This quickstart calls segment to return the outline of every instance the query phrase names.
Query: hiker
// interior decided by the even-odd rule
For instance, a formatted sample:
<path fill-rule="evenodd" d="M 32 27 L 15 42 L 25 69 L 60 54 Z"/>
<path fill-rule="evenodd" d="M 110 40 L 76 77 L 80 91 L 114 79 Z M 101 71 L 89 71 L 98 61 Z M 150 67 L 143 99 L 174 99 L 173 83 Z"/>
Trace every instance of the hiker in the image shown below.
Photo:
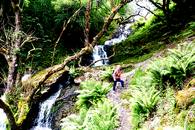
<path fill-rule="evenodd" d="M 117 90 L 116 89 L 116 86 L 117 82 L 120 82 L 122 87 L 124 87 L 124 82 L 125 81 L 121 80 L 121 76 L 122 72 L 121 67 L 120 65 L 117 65 L 115 71 L 114 69 L 113 75 L 112 75 L 114 80 L 113 91 Z"/>

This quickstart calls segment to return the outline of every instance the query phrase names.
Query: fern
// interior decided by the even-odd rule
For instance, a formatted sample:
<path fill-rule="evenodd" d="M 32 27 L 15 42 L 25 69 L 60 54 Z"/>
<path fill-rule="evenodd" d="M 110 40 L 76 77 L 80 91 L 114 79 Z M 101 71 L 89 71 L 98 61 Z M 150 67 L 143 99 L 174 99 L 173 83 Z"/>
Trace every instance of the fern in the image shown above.
<path fill-rule="evenodd" d="M 81 115 L 71 115 L 63 119 L 61 124 L 62 128 L 62 130 L 112 130 L 118 126 L 118 120 L 117 122 L 118 117 L 116 111 L 116 107 L 113 107 L 113 106 L 109 101 L 105 99 L 102 103 L 102 101 L 97 103 L 97 104 L 92 107 L 89 108 L 88 111 L 86 111 L 84 118 L 81 118 Z"/>
<path fill-rule="evenodd" d="M 95 104 L 99 101 L 104 100 L 102 99 L 106 98 L 106 94 L 108 93 L 111 88 L 110 84 L 102 84 L 101 82 L 93 81 L 84 81 L 86 82 L 82 82 L 81 86 L 81 90 L 76 91 L 79 93 L 77 102 L 76 103 L 79 108 L 80 108 L 84 106 L 86 106 L 88 108 L 94 104 Z"/>
<path fill-rule="evenodd" d="M 186 77 L 194 74 L 195 64 L 195 44 L 193 43 L 186 43 L 181 45 L 176 49 L 169 50 L 168 56 L 166 58 L 155 61 L 149 68 L 149 71 L 151 74 L 152 79 L 153 83 L 160 87 L 160 89 L 164 89 L 164 86 L 168 83 L 172 84 L 171 85 L 175 84 L 177 86 L 181 86 Z"/>
<path fill-rule="evenodd" d="M 90 109 L 86 118 L 87 118 L 86 122 L 85 127 L 86 130 L 114 130 L 112 129 L 116 128 L 117 124 L 118 124 L 117 119 L 116 108 L 114 107 L 113 106 L 108 100 L 104 100 L 103 104 L 102 102 L 98 102 L 97 105 L 94 106 L 95 108 Z"/>
<path fill-rule="evenodd" d="M 138 90 L 138 88 L 134 90 L 133 98 L 131 99 L 132 101 L 131 112 L 133 117 L 132 121 L 133 127 L 139 127 L 139 124 L 145 120 L 151 113 L 155 108 L 157 103 L 160 98 L 159 96 L 159 92 L 153 87 L 148 88 L 144 87 L 142 87 L 140 88 Z"/>

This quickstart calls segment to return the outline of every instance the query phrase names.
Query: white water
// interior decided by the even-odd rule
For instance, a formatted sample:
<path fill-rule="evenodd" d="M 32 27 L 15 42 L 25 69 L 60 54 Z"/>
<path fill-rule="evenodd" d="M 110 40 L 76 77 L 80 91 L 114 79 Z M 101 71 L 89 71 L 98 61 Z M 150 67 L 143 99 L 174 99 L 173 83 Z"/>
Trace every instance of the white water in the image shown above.
<path fill-rule="evenodd" d="M 132 25 L 130 24 L 126 24 L 124 25 L 120 25 L 117 32 L 120 34 L 118 37 L 114 38 L 111 39 L 106 41 L 105 44 L 106 45 L 111 45 L 109 46 L 114 45 L 116 45 L 114 44 L 119 43 L 123 41 L 128 37 L 131 32 L 130 26 Z"/>
<path fill-rule="evenodd" d="M 0 130 L 6 130 L 6 124 L 7 118 L 5 113 L 4 113 L 3 109 L 0 109 Z"/>
<path fill-rule="evenodd" d="M 119 43 L 127 38 L 130 33 L 131 33 L 130 24 L 126 24 L 124 25 L 120 25 L 117 32 L 119 34 L 118 37 L 116 37 L 106 41 L 104 44 L 107 45 L 111 46 L 117 43 Z M 104 49 L 104 45 L 96 45 L 93 50 L 93 62 L 97 61 L 99 62 L 97 62 L 93 65 L 95 66 L 98 66 L 107 65 L 109 61 L 110 60 L 101 60 L 99 59 L 105 59 L 109 58 L 107 56 L 107 54 Z M 97 60 L 100 60 L 101 61 L 99 61 Z"/>
<path fill-rule="evenodd" d="M 102 45 L 98 45 L 94 47 L 93 52 L 93 61 L 95 61 L 99 60 L 100 60 L 94 64 L 94 66 L 99 66 L 108 64 L 108 60 L 101 60 L 99 59 L 102 59 L 107 58 L 107 54 L 104 49 L 104 46 Z"/>
<path fill-rule="evenodd" d="M 61 90 L 61 89 L 59 90 L 53 95 L 48 99 L 41 104 L 40 106 L 40 110 L 38 116 L 38 118 L 36 120 L 37 126 L 34 127 L 30 130 L 52 130 L 51 127 L 51 122 L 50 115 L 51 109 L 57 98 L 60 94 Z"/>

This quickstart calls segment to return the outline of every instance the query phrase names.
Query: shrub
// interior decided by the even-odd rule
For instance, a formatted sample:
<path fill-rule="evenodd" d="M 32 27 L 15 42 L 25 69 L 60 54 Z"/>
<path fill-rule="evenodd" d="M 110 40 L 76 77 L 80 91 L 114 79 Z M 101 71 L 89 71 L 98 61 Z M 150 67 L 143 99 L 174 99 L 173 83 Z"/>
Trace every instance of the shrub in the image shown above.
<path fill-rule="evenodd" d="M 86 118 L 87 118 L 85 128 L 87 130 L 112 130 L 118 126 L 117 117 L 118 119 L 116 112 L 116 108 L 114 107 L 113 106 L 108 100 L 104 100 L 104 102 L 98 102 L 94 107 L 96 108 L 91 108 L 93 109 L 89 110 L 87 114 L 88 114 Z"/>
<path fill-rule="evenodd" d="M 79 93 L 77 102 L 76 103 L 79 108 L 83 107 L 87 107 L 88 108 L 94 104 L 95 104 L 99 101 L 104 100 L 102 99 L 106 98 L 106 94 L 108 93 L 111 88 L 111 85 L 107 83 L 103 84 L 101 82 L 93 81 L 84 81 L 86 82 L 82 82 L 80 88 L 81 86 L 81 90 L 76 91 Z"/>
<path fill-rule="evenodd" d="M 139 124 L 145 120 L 151 113 L 154 110 L 157 103 L 160 97 L 159 96 L 159 92 L 153 87 L 145 88 L 147 87 L 142 87 L 134 90 L 133 94 L 131 110 L 132 114 L 132 124 L 134 128 L 139 127 Z"/>
<path fill-rule="evenodd" d="M 183 82 L 186 78 L 187 77 L 193 74 L 194 74 L 195 62 L 195 47 L 194 43 L 184 43 L 186 44 L 178 45 L 180 46 L 176 49 L 169 50 L 168 56 L 166 58 L 155 61 L 149 68 L 150 73 L 154 83 L 161 88 L 165 88 L 162 86 L 165 85 L 168 83 L 169 83 L 172 85 L 181 86 Z"/>
<path fill-rule="evenodd" d="M 113 79 L 112 75 L 113 73 L 113 69 L 110 67 L 106 68 L 106 71 L 103 72 L 100 76 L 101 80 L 112 81 Z"/>
<path fill-rule="evenodd" d="M 118 124 L 117 119 L 118 119 L 116 111 L 116 107 L 113 107 L 113 106 L 109 101 L 105 99 L 103 102 L 101 101 L 96 104 L 92 107 L 90 107 L 88 111 L 86 111 L 82 114 L 85 114 L 81 116 L 81 111 L 79 116 L 74 114 L 67 117 L 63 119 L 61 124 L 62 128 L 62 130 L 112 130 L 117 127 Z M 80 110 L 82 110 L 81 108 Z"/>
<path fill-rule="evenodd" d="M 80 70 L 75 68 L 76 67 L 72 66 L 70 67 L 70 71 L 69 71 L 71 76 L 74 78 L 75 78 L 83 74 L 83 71 Z"/>

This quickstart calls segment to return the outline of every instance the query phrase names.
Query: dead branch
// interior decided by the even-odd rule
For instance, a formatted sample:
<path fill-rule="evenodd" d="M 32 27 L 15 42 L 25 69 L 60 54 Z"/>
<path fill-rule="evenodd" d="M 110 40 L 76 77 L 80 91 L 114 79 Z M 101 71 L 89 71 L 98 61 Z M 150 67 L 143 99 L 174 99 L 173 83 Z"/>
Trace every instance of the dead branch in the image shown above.
<path fill-rule="evenodd" d="M 112 12 L 109 16 L 104 23 L 104 24 L 101 31 L 94 37 L 92 43 L 90 44 L 94 47 L 99 39 L 100 39 L 107 30 L 109 26 L 113 20 L 113 19 L 117 13 L 123 6 L 132 1 L 134 0 L 121 0 L 120 4 L 114 8 L 113 8 Z"/>
<path fill-rule="evenodd" d="M 20 48 L 21 48 L 27 43 L 28 43 L 38 40 L 38 38 L 37 37 L 33 37 L 32 34 L 28 35 L 23 32 L 23 35 L 24 39 L 21 43 Z"/>
<path fill-rule="evenodd" d="M 54 50 L 53 51 L 52 58 L 51 67 L 53 65 L 54 61 L 54 59 L 56 51 L 57 46 L 63 34 L 63 33 L 66 29 L 69 24 L 78 14 L 82 8 L 84 6 L 82 6 L 77 10 L 75 11 L 73 15 L 69 18 L 67 22 L 65 21 L 64 21 L 62 30 L 59 36 L 54 45 Z"/>
<path fill-rule="evenodd" d="M 120 24 L 124 24 L 129 23 L 129 21 L 128 23 L 129 19 L 131 19 L 131 18 L 136 16 L 140 16 L 140 12 L 142 11 L 139 11 L 135 14 L 131 15 L 123 20 L 124 21 L 120 22 Z"/>
<path fill-rule="evenodd" d="M 149 2 L 150 2 L 159 9 L 163 10 L 162 9 L 162 5 L 160 3 L 156 2 L 153 1 L 155 0 L 149 0 Z"/>
<path fill-rule="evenodd" d="M 33 100 L 33 98 L 36 93 L 41 87 L 47 79 L 55 73 L 60 71 L 63 70 L 68 63 L 74 60 L 77 60 L 78 59 L 85 54 L 91 51 L 92 47 L 86 46 L 88 47 L 86 47 L 82 49 L 81 50 L 81 51 L 72 56 L 69 57 L 65 59 L 63 63 L 59 65 L 59 67 L 52 69 L 49 71 L 47 73 L 40 81 L 36 87 L 31 93 L 28 98 L 28 100 Z M 28 102 L 31 103 L 31 102 L 32 101 Z"/>
<path fill-rule="evenodd" d="M 139 5 L 137 1 L 136 4 L 136 5 L 140 7 L 141 8 L 143 8 L 158 18 L 162 19 L 160 17 L 160 16 L 157 15 L 149 9 L 144 6 Z"/>

